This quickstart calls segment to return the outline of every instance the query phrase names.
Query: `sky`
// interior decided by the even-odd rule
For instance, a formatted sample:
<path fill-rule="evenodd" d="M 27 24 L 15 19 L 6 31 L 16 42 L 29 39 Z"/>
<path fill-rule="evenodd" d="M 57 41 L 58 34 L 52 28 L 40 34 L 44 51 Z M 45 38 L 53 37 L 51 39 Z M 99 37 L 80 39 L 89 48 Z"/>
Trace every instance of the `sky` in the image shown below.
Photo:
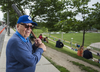
<path fill-rule="evenodd" d="M 100 3 L 100 0 L 91 0 L 88 5 L 89 7 L 93 7 L 92 4 L 94 4 L 98 2 Z M 0 21 L 3 21 L 3 14 L 5 13 L 2 13 L 1 9 L 0 12 Z M 79 20 L 83 17 L 81 16 L 83 15 L 79 14 L 75 17 Z M 27 14 L 28 16 L 28 11 L 27 10 L 25 11 Z"/>
<path fill-rule="evenodd" d="M 0 9 L 0 21 L 2 21 L 3 15 L 2 11 Z"/>

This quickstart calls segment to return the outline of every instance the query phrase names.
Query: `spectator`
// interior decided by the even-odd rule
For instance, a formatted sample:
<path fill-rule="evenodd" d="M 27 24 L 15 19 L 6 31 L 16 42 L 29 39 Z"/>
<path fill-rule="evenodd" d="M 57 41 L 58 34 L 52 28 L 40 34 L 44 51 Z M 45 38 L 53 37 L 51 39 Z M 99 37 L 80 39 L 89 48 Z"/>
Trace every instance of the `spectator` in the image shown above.
<path fill-rule="evenodd" d="M 83 52 L 84 46 L 81 46 L 78 50 L 77 55 L 82 57 L 83 56 Z"/>
<path fill-rule="evenodd" d="M 40 34 L 39 37 L 42 41 L 43 39 L 42 34 Z"/>
<path fill-rule="evenodd" d="M 98 63 L 100 64 L 100 59 L 98 59 Z"/>
<path fill-rule="evenodd" d="M 33 42 L 35 38 L 31 33 L 29 37 Z"/>
<path fill-rule="evenodd" d="M 79 48 L 81 46 L 77 44 L 76 46 Z"/>
<path fill-rule="evenodd" d="M 94 61 L 98 63 L 100 63 L 100 59 L 97 60 L 93 59 L 93 56 L 91 51 L 90 53 L 91 48 L 90 47 L 86 47 L 88 48 L 83 52 L 83 57 L 90 60 Z"/>
<path fill-rule="evenodd" d="M 43 41 L 48 43 L 48 37 L 45 37 L 44 39 L 45 40 Z"/>
<path fill-rule="evenodd" d="M 88 48 L 83 52 L 83 57 L 87 59 L 93 59 L 92 53 L 90 52 L 91 48 L 90 47 L 86 47 Z"/>
<path fill-rule="evenodd" d="M 77 48 L 75 48 L 75 51 L 77 51 Z"/>
<path fill-rule="evenodd" d="M 56 40 L 56 47 L 61 48 L 63 48 L 64 44 L 60 41 L 60 38 L 57 42 Z"/>
<path fill-rule="evenodd" d="M 97 56 L 100 56 L 100 53 L 97 53 Z"/>

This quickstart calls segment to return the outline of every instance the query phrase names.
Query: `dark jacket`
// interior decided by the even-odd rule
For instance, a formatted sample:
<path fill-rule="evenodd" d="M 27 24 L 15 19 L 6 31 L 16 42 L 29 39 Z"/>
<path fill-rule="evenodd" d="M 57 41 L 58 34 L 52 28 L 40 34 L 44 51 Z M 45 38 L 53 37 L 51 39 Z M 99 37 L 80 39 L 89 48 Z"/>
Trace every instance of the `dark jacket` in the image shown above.
<path fill-rule="evenodd" d="M 61 42 L 59 41 L 58 41 L 56 41 L 56 47 L 61 48 L 65 45 Z"/>
<path fill-rule="evenodd" d="M 89 59 L 93 58 L 92 54 L 89 50 L 85 50 L 83 53 L 83 57 L 87 59 Z"/>

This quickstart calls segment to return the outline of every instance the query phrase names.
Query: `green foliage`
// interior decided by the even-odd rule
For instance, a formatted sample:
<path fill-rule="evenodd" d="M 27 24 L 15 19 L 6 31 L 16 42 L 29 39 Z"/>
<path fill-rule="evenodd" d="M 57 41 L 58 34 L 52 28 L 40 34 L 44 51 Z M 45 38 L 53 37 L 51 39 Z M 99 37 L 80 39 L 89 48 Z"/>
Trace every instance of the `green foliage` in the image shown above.
<path fill-rule="evenodd" d="M 78 31 L 83 30 L 83 38 L 82 45 L 84 46 L 85 32 L 87 30 L 92 28 L 90 27 L 96 27 L 96 25 L 94 26 L 93 22 L 94 24 L 93 20 L 91 21 L 92 20 L 88 18 L 88 16 L 90 13 L 91 12 L 89 7 L 88 6 L 88 2 L 91 0 L 71 0 L 70 4 L 69 2 L 70 8 L 75 9 L 77 10 L 73 11 L 76 13 L 72 14 L 71 18 L 70 19 L 62 20 L 63 21 L 59 23 L 59 22 L 54 26 L 58 27 L 60 30 L 61 30 L 65 32 L 72 31 L 70 30 L 74 31 Z M 82 21 L 78 20 L 74 20 L 76 19 L 72 17 L 75 17 L 73 16 L 78 14 L 81 13 L 82 15 Z M 60 28 L 62 27 L 59 25 L 63 25 L 63 28 L 61 29 Z"/>
<path fill-rule="evenodd" d="M 39 16 L 40 18 L 45 17 L 41 20 L 44 21 L 46 21 L 46 24 L 45 22 L 43 26 L 48 27 L 46 28 L 50 28 L 48 29 L 52 31 L 56 30 L 54 27 L 54 26 L 59 20 L 59 16 L 57 16 L 57 13 L 58 11 L 62 11 L 64 7 L 64 3 L 62 1 L 56 0 L 45 0 L 39 1 L 41 0 L 35 0 L 35 4 L 34 2 L 35 5 L 33 9 L 31 9 L 31 14 L 29 15 L 32 15 L 34 17 Z"/>
<path fill-rule="evenodd" d="M 71 0 L 70 4 L 69 4 L 72 7 L 72 10 L 74 8 L 76 9 L 73 13 L 72 11 L 68 11 L 61 14 L 61 16 L 63 16 L 63 17 L 60 18 L 63 18 L 64 17 L 65 19 L 62 19 L 62 21 L 58 22 L 55 26 L 58 27 L 60 29 L 62 24 L 63 25 L 63 30 L 65 32 L 67 31 L 67 32 L 73 30 L 73 31 L 80 31 L 80 30 L 89 29 L 90 27 L 87 26 L 92 26 L 90 25 L 89 21 L 84 20 L 86 19 L 86 17 L 85 14 L 88 14 L 91 13 L 89 12 L 89 9 L 87 5 L 90 0 Z M 77 20 L 73 17 L 76 16 L 78 13 L 84 14 L 82 16 L 83 17 L 83 21 Z M 66 17 L 69 17 L 69 18 L 66 18 Z M 64 16 L 64 15 L 66 15 Z M 67 16 L 65 17 L 65 16 Z M 68 7 L 69 8 L 69 7 Z M 65 14 L 66 13 L 66 14 Z"/>
<path fill-rule="evenodd" d="M 88 15 L 90 16 L 88 18 L 92 25 L 92 27 L 99 29 L 100 29 L 100 3 L 98 2 L 92 6 L 96 7 L 94 8 L 95 9 L 91 8 L 92 13 Z"/>
<path fill-rule="evenodd" d="M 69 19 L 58 22 L 55 26 L 56 29 L 57 27 L 59 31 L 62 31 L 68 33 L 66 32 L 73 31 L 78 31 L 82 29 L 79 27 L 81 25 L 79 21 L 77 21 L 74 17 L 73 19 L 71 18 Z"/>
<path fill-rule="evenodd" d="M 25 15 L 24 9 L 25 11 L 25 8 L 28 8 L 26 7 L 28 3 L 29 5 L 29 1 L 28 0 L 22 1 L 24 0 L 15 0 L 17 1 L 13 0 L 0 0 L 0 5 L 2 6 L 1 9 L 2 12 L 5 12 L 4 17 L 3 19 L 6 21 L 7 21 L 7 13 L 6 12 L 9 11 L 9 16 L 10 26 L 13 27 L 14 27 L 17 22 L 18 16 L 15 12 L 12 7 L 12 4 L 16 4 L 19 9 L 23 15 L 24 13 Z M 23 8 L 21 8 L 22 6 Z"/>
<path fill-rule="evenodd" d="M 42 30 L 44 32 L 48 32 L 48 28 L 43 27 Z"/>
<path fill-rule="evenodd" d="M 48 30 L 57 30 L 53 27 L 55 26 L 53 25 L 57 23 L 59 19 L 57 15 L 58 10 L 59 11 L 62 11 L 64 7 L 64 2 L 63 1 L 55 0 L 33 0 L 35 1 L 31 0 L 23 0 L 25 1 L 21 0 L 15 0 L 17 1 L 13 0 L 1 0 L 0 3 L 1 7 L 2 6 L 1 10 L 4 12 L 6 12 L 8 9 L 10 13 L 10 16 L 12 15 L 16 17 L 14 18 L 11 17 L 9 18 L 12 19 L 10 18 L 14 19 L 13 22 L 11 22 L 12 20 L 9 21 L 12 23 L 13 27 L 16 21 L 15 18 L 18 18 L 19 17 L 13 14 L 16 14 L 13 10 L 11 6 L 12 4 L 16 4 L 19 9 L 22 13 L 23 14 L 25 14 L 24 10 L 27 9 L 31 10 L 30 11 L 30 14 L 29 14 L 35 22 L 36 21 L 38 20 L 35 20 L 35 17 L 40 16 L 38 17 L 43 18 L 44 17 L 43 21 L 46 21 L 46 23 L 44 23 L 44 26 L 48 28 L 50 29 Z M 6 21 L 7 20 L 6 17 L 6 15 L 4 19 Z"/>
<path fill-rule="evenodd" d="M 23 11 L 26 9 L 29 9 L 30 10 L 30 14 L 28 14 L 32 17 L 33 21 L 39 22 L 42 28 L 43 27 L 47 27 L 49 31 L 59 31 L 59 30 L 63 31 L 67 32 L 73 29 L 73 30 L 77 31 L 84 29 L 90 29 L 92 27 L 96 27 L 94 28 L 100 29 L 100 23 L 99 25 L 100 15 L 99 17 L 100 13 L 99 14 L 100 10 L 100 4 L 98 3 L 97 3 L 93 5 L 97 8 L 93 9 L 89 8 L 88 7 L 87 5 L 90 0 L 60 0 L 62 1 L 56 0 L 23 0 L 25 1 L 21 0 L 1 0 L 0 3 L 1 7 L 2 5 L 1 9 L 3 12 L 7 12 L 8 9 L 10 13 L 9 17 L 10 15 L 10 20 L 11 26 L 15 26 L 18 17 L 14 11 L 11 6 L 12 4 L 16 4 L 19 9 L 22 13 L 23 14 L 27 14 Z M 54 26 L 60 21 L 67 21 L 67 26 L 66 23 L 63 30 L 60 28 L 62 26 L 59 26 L 59 28 L 58 28 Z M 85 21 L 81 22 L 83 21 L 76 21 L 74 17 L 75 16 L 79 13 L 82 13 L 83 15 L 83 20 Z M 41 21 L 38 21 L 36 18 L 38 17 L 42 19 Z M 90 15 L 88 19 L 85 15 L 85 14 L 89 14 Z M 74 12 L 70 9 L 74 9 L 75 8 L 76 10 Z M 5 17 L 4 15 L 4 20 L 7 21 L 6 16 Z M 71 21 L 73 22 L 70 22 L 70 25 L 68 24 L 70 20 Z M 90 11 L 91 9 L 92 10 L 91 12 L 93 13 L 90 13 Z M 95 23 L 96 25 L 93 24 Z M 6 15 L 6 13 L 4 14 Z M 13 19 L 15 20 L 12 20 Z"/>

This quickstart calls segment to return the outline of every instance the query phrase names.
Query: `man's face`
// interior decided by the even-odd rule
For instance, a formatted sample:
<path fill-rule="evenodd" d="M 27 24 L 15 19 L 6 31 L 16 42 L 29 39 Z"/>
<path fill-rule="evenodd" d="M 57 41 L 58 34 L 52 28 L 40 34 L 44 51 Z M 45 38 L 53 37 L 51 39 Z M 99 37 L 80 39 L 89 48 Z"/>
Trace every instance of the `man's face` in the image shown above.
<path fill-rule="evenodd" d="M 20 34 L 26 39 L 28 36 L 29 38 L 30 32 L 31 34 L 32 28 L 31 30 L 32 24 L 30 23 L 26 23 L 28 24 L 17 24 L 17 29 Z"/>

